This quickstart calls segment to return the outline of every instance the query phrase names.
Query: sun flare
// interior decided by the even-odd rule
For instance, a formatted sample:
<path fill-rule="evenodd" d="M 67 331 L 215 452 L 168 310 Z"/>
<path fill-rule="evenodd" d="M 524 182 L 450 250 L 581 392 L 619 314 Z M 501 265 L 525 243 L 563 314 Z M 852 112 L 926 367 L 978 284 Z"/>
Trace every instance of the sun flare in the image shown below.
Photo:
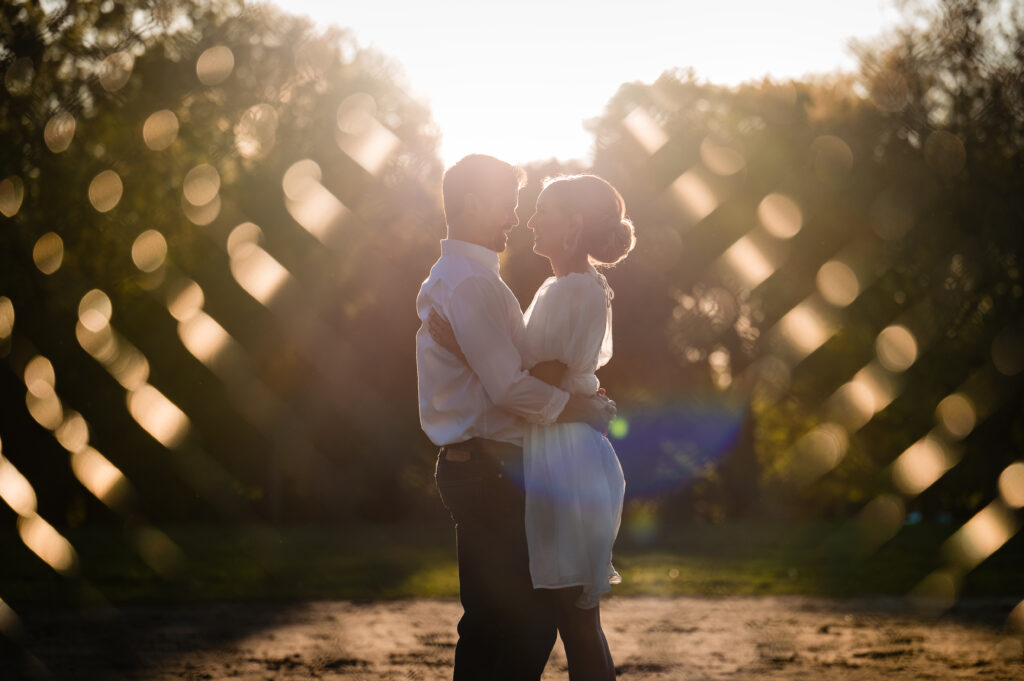
<path fill-rule="evenodd" d="M 504 6 L 460 0 L 440 4 L 395 0 L 366 3 L 336 3 L 323 0 L 292 0 L 285 9 L 310 15 L 320 26 L 339 25 L 353 30 L 361 44 L 374 46 L 401 62 L 412 94 L 427 100 L 443 135 L 441 155 L 447 165 L 470 152 L 488 152 L 513 162 L 590 157 L 593 137 L 584 127 L 586 120 L 597 116 L 622 83 L 639 80 L 649 82 L 671 68 L 693 68 L 697 77 L 727 86 L 767 76 L 780 79 L 855 67 L 855 61 L 846 44 L 851 37 L 871 37 L 896 20 L 891 3 L 817 3 L 810 0 L 788 0 L 767 4 L 744 0 L 715 3 L 671 2 L 642 0 L 626 5 L 575 0 L 554 3 L 531 0 Z"/>

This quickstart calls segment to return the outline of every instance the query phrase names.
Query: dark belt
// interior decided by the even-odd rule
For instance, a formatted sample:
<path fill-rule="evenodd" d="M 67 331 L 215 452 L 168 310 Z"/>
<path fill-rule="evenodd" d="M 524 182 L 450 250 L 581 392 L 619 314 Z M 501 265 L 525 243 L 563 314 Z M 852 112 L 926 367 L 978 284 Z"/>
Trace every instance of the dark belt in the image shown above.
<path fill-rule="evenodd" d="M 442 448 L 446 459 L 452 461 L 467 461 L 475 457 L 482 457 L 498 461 L 515 460 L 522 461 L 522 447 L 508 443 L 480 438 L 473 438 L 464 442 L 447 445 Z"/>

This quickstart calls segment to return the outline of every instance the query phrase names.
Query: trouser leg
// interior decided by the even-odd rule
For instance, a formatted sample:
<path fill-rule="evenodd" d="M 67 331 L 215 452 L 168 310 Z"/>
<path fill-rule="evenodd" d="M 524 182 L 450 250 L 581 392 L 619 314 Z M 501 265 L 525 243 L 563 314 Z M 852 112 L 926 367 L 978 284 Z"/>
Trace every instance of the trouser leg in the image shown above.
<path fill-rule="evenodd" d="M 529 563 L 524 521 L 524 498 L 517 473 L 478 458 L 468 462 L 446 462 L 442 454 L 438 461 L 437 482 L 443 501 L 455 520 L 460 581 L 460 598 L 465 612 L 458 625 L 459 639 L 456 649 L 455 680 L 460 681 L 475 679 L 536 680 L 540 677 L 554 643 L 556 629 L 554 612 L 548 592 L 533 589 L 529 573 Z"/>

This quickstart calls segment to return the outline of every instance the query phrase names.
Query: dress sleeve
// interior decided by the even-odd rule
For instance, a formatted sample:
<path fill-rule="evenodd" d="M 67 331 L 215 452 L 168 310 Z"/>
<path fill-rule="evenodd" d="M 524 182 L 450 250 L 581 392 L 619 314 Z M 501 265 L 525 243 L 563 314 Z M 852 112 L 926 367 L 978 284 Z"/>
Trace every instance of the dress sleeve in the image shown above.
<path fill-rule="evenodd" d="M 592 276 L 584 274 L 573 274 L 566 277 L 556 285 L 556 290 L 548 292 L 555 296 L 548 304 L 552 313 L 549 318 L 551 346 L 560 360 L 567 364 L 570 375 L 592 373 L 608 362 L 611 356 L 611 312 L 608 297 L 602 285 Z"/>

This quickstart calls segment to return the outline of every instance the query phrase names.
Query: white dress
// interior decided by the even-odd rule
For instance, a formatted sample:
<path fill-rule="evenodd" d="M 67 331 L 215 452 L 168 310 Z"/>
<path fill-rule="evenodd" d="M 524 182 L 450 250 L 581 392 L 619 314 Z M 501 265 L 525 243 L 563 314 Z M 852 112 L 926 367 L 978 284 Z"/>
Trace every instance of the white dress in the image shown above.
<path fill-rule="evenodd" d="M 611 564 L 612 547 L 620 524 L 625 484 L 621 466 L 609 441 L 590 426 L 580 423 L 558 423 L 547 426 L 530 425 L 524 440 L 524 466 L 526 497 L 525 518 L 532 580 L 535 588 L 557 588 L 582 585 L 585 589 L 575 605 L 584 609 L 599 605 L 600 595 L 622 580 Z M 528 359 L 532 363 L 558 359 L 569 367 L 561 387 L 574 395 L 593 395 L 599 386 L 595 371 L 609 361 L 612 353 L 610 290 L 603 276 L 591 267 L 589 272 L 548 278 L 540 287 L 525 314 Z"/>

